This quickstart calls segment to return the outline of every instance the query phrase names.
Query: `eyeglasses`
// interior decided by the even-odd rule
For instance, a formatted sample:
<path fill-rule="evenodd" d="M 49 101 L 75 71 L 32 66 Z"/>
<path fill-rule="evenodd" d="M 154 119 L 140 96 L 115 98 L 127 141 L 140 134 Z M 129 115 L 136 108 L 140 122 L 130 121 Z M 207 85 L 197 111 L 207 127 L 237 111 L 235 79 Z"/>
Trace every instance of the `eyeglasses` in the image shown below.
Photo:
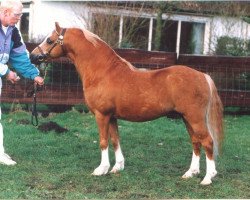
<path fill-rule="evenodd" d="M 13 13 L 16 18 L 21 18 L 23 14 L 24 13 Z"/>

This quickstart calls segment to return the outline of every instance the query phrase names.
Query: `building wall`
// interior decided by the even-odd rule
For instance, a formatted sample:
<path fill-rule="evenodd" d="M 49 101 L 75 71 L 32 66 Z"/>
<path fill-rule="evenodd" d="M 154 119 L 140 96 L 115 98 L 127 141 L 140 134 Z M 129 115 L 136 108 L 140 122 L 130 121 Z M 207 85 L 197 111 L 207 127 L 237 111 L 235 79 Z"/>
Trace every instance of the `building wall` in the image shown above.
<path fill-rule="evenodd" d="M 42 40 L 48 34 L 54 29 L 54 23 L 57 22 L 63 27 L 70 27 L 89 28 L 89 23 L 91 18 L 91 14 L 92 10 L 84 3 L 65 1 L 46 1 L 36 0 L 31 4 L 30 9 L 30 16 L 29 37 L 33 41 L 38 42 Z M 240 19 L 232 18 L 205 16 L 199 16 L 170 14 L 168 15 L 164 15 L 165 19 L 175 20 L 179 22 L 193 22 L 204 23 L 205 25 L 203 43 L 203 54 L 212 54 L 215 49 L 218 37 L 227 35 L 231 37 L 238 37 L 244 39 L 250 39 L 250 25 Z M 108 11 L 107 15 L 111 13 L 117 15 L 128 15 L 132 16 L 134 14 L 138 16 L 138 13 L 130 13 L 126 10 L 121 10 L 113 12 Z M 142 13 L 139 17 L 152 18 L 156 18 L 156 14 L 152 13 Z M 95 13 L 98 10 L 105 13 L 105 8 L 95 9 Z M 151 47 L 150 43 L 148 46 Z"/>
<path fill-rule="evenodd" d="M 245 40 L 249 40 L 250 38 L 250 24 L 247 23 L 240 19 L 227 17 L 228 18 L 222 17 L 215 17 L 211 18 L 210 34 L 211 36 L 210 41 L 209 48 L 212 52 L 215 48 L 217 43 L 217 38 L 221 37 L 222 36 L 237 37 Z"/>
<path fill-rule="evenodd" d="M 31 40 L 36 41 L 40 41 L 53 30 L 55 26 L 55 22 L 59 22 L 62 27 L 77 27 L 82 28 L 86 26 L 85 19 L 88 19 L 88 11 L 87 7 L 82 4 L 80 7 L 78 2 L 73 2 L 41 1 L 37 0 L 31 4 L 30 9 L 30 36 Z"/>

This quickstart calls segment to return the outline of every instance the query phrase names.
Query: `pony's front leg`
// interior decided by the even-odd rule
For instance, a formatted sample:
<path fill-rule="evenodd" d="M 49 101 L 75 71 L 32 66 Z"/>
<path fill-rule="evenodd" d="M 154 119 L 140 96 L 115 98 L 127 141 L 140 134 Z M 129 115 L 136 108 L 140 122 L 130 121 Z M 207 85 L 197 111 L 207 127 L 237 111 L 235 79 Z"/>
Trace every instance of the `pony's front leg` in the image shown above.
<path fill-rule="evenodd" d="M 111 173 L 116 173 L 123 170 L 124 168 L 124 161 L 125 163 L 124 157 L 121 150 L 119 143 L 118 142 L 118 146 L 116 150 L 115 151 L 115 156 L 116 162 L 115 164 L 110 172 Z"/>
<path fill-rule="evenodd" d="M 99 176 L 107 174 L 110 167 L 109 157 L 108 148 L 108 130 L 110 118 L 110 116 L 106 116 L 98 112 L 99 113 L 95 113 L 96 121 L 98 126 L 99 132 L 100 141 L 101 155 L 101 161 L 100 165 L 96 168 L 92 174 L 92 175 Z"/>
<path fill-rule="evenodd" d="M 110 120 L 109 131 L 109 132 L 114 149 L 115 153 L 115 158 L 116 162 L 114 166 L 110 172 L 111 173 L 116 173 L 124 169 L 124 157 L 122 153 L 121 147 L 120 146 L 118 128 L 117 123 L 117 119 L 113 118 Z"/>

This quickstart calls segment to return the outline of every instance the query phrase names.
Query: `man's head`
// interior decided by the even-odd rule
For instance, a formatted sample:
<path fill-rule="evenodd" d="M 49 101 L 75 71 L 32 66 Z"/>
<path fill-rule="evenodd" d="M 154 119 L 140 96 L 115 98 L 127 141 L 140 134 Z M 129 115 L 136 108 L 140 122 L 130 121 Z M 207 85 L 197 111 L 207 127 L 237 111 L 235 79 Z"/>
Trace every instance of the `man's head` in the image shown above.
<path fill-rule="evenodd" d="M 20 0 L 3 0 L 1 1 L 0 10 L 0 16 L 1 24 L 4 26 L 14 26 L 21 18 L 22 14 L 22 10 L 23 6 Z"/>

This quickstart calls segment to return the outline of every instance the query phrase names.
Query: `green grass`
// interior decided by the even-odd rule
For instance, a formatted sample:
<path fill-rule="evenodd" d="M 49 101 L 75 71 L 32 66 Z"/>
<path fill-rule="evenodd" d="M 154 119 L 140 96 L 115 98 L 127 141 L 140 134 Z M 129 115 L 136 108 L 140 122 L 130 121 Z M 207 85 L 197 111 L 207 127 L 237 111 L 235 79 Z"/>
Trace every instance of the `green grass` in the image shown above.
<path fill-rule="evenodd" d="M 199 184 L 205 174 L 205 163 L 204 152 L 201 161 L 201 174 L 189 180 L 182 180 L 181 177 L 189 167 L 192 153 L 192 149 L 189 137 L 181 120 L 164 118 L 149 122 L 141 123 L 133 123 L 119 120 L 119 127 L 123 152 L 126 160 L 125 165 L 125 170 L 120 173 L 98 177 L 90 176 L 94 169 L 99 165 L 100 157 L 99 140 L 95 120 L 91 114 L 82 114 L 74 110 L 60 114 L 52 114 L 46 118 L 39 117 L 39 123 L 53 121 L 68 129 L 67 133 L 59 134 L 53 131 L 46 133 L 40 131 L 30 124 L 26 125 L 20 124 L 20 120 L 30 120 L 30 114 L 23 111 L 14 112 L 9 114 L 3 114 L 2 123 L 4 127 L 5 145 L 6 152 L 11 155 L 18 164 L 14 166 L 8 166 L 0 165 L 0 199 L 43 199 L 47 198 L 68 199 L 82 199 L 86 198 L 103 199 L 129 199 L 148 198 L 152 199 L 175 198 L 225 198 L 250 198 L 250 116 L 225 116 L 225 139 L 222 156 L 218 158 L 217 166 L 218 174 L 211 186 L 203 186 Z M 110 147 L 110 157 L 111 165 L 115 164 L 113 151 Z"/>

